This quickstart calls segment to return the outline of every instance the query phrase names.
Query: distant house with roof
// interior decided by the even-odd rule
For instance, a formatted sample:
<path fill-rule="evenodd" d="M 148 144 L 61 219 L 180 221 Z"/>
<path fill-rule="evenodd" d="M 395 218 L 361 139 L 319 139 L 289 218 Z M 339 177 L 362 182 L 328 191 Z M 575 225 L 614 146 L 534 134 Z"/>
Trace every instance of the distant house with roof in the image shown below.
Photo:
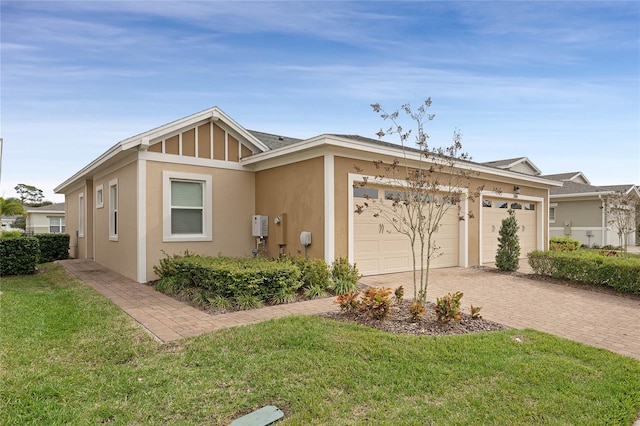
<path fill-rule="evenodd" d="M 26 210 L 27 215 L 26 220 L 26 233 L 30 235 L 48 233 L 66 233 L 65 220 L 65 203 L 55 203 L 39 207 L 27 207 Z"/>
<path fill-rule="evenodd" d="M 611 206 L 607 206 L 607 197 L 617 193 L 627 194 L 633 199 L 640 201 L 640 193 L 637 185 L 633 184 L 600 186 L 592 185 L 588 178 L 580 171 L 555 174 L 542 175 L 537 167 L 530 162 L 527 157 L 520 157 L 511 159 L 488 162 L 483 164 L 492 165 L 509 170 L 532 174 L 549 180 L 561 182 L 562 186 L 551 187 L 549 191 L 549 237 L 560 236 L 570 236 L 588 246 L 621 245 L 620 231 L 614 224 L 610 223 L 609 216 Z M 627 241 L 630 246 L 638 243 L 638 229 L 627 234 Z"/>

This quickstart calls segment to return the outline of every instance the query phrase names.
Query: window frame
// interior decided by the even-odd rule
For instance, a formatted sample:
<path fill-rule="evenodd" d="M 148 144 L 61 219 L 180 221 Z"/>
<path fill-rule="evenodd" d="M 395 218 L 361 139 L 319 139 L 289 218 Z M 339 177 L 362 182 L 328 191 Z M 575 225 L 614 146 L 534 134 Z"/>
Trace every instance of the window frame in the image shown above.
<path fill-rule="evenodd" d="M 549 213 L 549 223 L 554 223 L 556 222 L 557 208 L 557 203 L 553 203 L 549 204 L 549 210 L 548 215 Z"/>
<path fill-rule="evenodd" d="M 100 209 L 104 207 L 104 194 L 103 185 L 101 184 L 96 187 L 96 209 Z"/>
<path fill-rule="evenodd" d="M 86 220 L 85 215 L 85 199 L 84 192 L 80 192 L 78 195 L 78 238 L 84 238 L 85 234 L 85 224 Z"/>
<path fill-rule="evenodd" d="M 168 171 L 163 171 L 163 183 L 162 187 L 163 195 L 163 242 L 181 242 L 204 241 L 213 241 L 212 231 L 213 209 L 212 195 L 213 191 L 213 179 L 211 175 L 198 174 Z M 196 234 L 172 234 L 171 223 L 172 214 L 171 195 L 171 187 L 172 181 L 192 182 L 202 184 L 202 202 L 203 200 L 202 213 L 203 220 L 202 227 L 202 233 Z"/>
<path fill-rule="evenodd" d="M 49 221 L 49 233 L 56 234 L 61 234 L 65 233 L 66 228 L 65 225 L 65 219 L 64 217 L 56 216 L 50 216 L 48 217 Z M 53 225 L 51 222 L 55 220 L 59 223 L 57 225 Z M 52 228 L 56 227 L 59 231 L 53 231 Z"/>
<path fill-rule="evenodd" d="M 118 178 L 110 180 L 108 185 L 109 207 L 109 241 L 118 241 L 119 228 L 120 224 L 119 209 L 119 193 Z M 115 197 L 114 194 L 114 189 L 115 191 Z"/>

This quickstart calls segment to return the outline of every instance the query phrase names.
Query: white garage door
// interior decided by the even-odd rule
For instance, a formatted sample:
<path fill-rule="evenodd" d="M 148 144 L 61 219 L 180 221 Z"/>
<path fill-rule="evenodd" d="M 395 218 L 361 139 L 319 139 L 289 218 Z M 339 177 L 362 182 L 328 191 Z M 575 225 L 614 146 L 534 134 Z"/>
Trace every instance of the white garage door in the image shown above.
<path fill-rule="evenodd" d="M 374 217 L 376 208 L 365 208 L 360 214 L 354 213 L 354 230 L 353 234 L 354 242 L 354 260 L 360 273 L 367 275 L 408 271 L 412 269 L 410 240 L 406 235 L 396 231 L 392 224 L 380 217 Z M 442 220 L 435 238 L 436 244 L 440 248 L 431 263 L 431 267 L 442 267 L 457 266 L 459 262 L 459 228 L 458 209 L 453 205 Z M 354 188 L 354 203 L 361 206 L 365 201 L 370 205 L 380 206 L 385 204 L 383 200 L 385 195 L 383 188 Z M 361 197 L 365 194 L 377 199 L 376 204 Z M 419 265 L 419 242 L 416 242 L 417 260 L 416 264 Z"/>
<path fill-rule="evenodd" d="M 537 219 L 536 204 L 527 202 L 519 202 L 497 199 L 486 198 L 483 200 L 482 223 L 482 261 L 486 263 L 489 262 L 494 262 L 498 246 L 499 231 L 503 220 L 508 217 L 508 209 L 512 208 L 515 212 L 518 228 L 517 234 L 519 238 L 520 246 L 520 257 L 525 258 L 527 254 L 537 248 Z"/>

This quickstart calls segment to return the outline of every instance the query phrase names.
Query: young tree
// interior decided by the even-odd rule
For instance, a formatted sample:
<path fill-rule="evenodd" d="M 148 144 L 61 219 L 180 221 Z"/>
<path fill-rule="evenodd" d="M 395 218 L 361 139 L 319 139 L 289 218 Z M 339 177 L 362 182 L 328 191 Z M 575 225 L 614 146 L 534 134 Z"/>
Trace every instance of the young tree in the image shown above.
<path fill-rule="evenodd" d="M 22 184 L 18 184 L 14 189 L 18 193 L 21 200 L 22 204 L 31 206 L 42 202 L 43 198 L 44 198 L 43 191 L 31 185 Z"/>
<path fill-rule="evenodd" d="M 471 159 L 467 154 L 462 152 L 461 135 L 458 131 L 454 132 L 452 144 L 444 148 L 432 148 L 428 142 L 429 137 L 425 129 L 425 122 L 433 120 L 435 115 L 426 113 L 432 102 L 429 97 L 415 112 L 407 103 L 400 108 L 416 125 L 415 147 L 407 146 L 412 134 L 412 130 L 406 131 L 400 123 L 400 112 L 387 113 L 379 104 L 371 104 L 373 110 L 385 120 L 391 122 L 391 127 L 385 131 L 381 130 L 376 134 L 381 138 L 387 135 L 397 135 L 402 146 L 403 156 L 402 161 L 396 159 L 389 164 L 378 161 L 373 162 L 378 173 L 374 178 L 378 183 L 392 188 L 391 195 L 381 202 L 375 199 L 356 206 L 356 213 L 361 213 L 366 209 L 373 209 L 374 215 L 392 226 L 395 231 L 406 236 L 410 243 L 412 262 L 414 289 L 414 301 L 426 302 L 430 268 L 432 261 L 440 255 L 440 248 L 436 242 L 436 237 L 441 221 L 451 209 L 456 209 L 459 220 L 465 220 L 465 215 L 461 210 L 462 201 L 466 198 L 473 199 L 480 189 L 474 192 L 469 191 L 471 179 L 475 174 L 465 162 Z"/>
<path fill-rule="evenodd" d="M 517 234 L 518 226 L 514 210 L 510 209 L 508 211 L 509 217 L 502 220 L 498 238 L 499 244 L 495 260 L 497 268 L 503 271 L 516 271 L 519 267 L 519 261 L 520 249 L 519 238 Z"/>
<path fill-rule="evenodd" d="M 605 197 L 606 209 L 606 219 L 608 224 L 616 228 L 618 234 L 620 247 L 627 252 L 629 234 L 636 232 L 637 227 L 636 222 L 636 215 L 638 210 L 640 210 L 640 204 L 638 196 L 638 192 L 634 189 L 627 192 L 617 191 Z"/>

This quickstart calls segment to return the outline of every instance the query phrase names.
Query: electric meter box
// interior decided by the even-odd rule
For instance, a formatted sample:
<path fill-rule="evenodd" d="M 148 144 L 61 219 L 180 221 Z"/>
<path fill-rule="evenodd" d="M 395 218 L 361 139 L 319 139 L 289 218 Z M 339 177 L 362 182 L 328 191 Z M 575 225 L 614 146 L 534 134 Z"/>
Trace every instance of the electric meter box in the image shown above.
<path fill-rule="evenodd" d="M 268 216 L 258 215 L 252 215 L 252 237 L 268 237 Z"/>

